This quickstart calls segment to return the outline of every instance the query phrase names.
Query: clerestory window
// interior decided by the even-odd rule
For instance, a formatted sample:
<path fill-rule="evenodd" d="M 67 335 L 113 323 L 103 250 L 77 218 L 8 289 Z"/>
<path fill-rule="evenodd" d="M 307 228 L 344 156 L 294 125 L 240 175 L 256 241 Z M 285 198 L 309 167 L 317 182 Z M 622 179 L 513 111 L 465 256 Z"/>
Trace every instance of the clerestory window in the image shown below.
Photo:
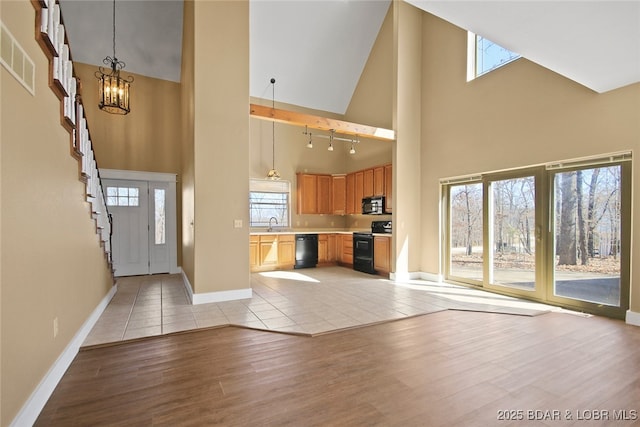
<path fill-rule="evenodd" d="M 468 31 L 468 70 L 467 81 L 471 81 L 477 77 L 487 73 L 520 58 L 520 55 L 505 48 L 479 35 Z"/>

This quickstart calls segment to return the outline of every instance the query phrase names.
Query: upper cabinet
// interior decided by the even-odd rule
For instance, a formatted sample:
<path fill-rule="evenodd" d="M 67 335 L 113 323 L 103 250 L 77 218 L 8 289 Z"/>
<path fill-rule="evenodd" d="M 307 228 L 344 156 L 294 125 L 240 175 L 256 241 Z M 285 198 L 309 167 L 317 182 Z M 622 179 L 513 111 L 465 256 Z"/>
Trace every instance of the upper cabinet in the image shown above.
<path fill-rule="evenodd" d="M 392 200 L 393 196 L 392 181 L 392 164 L 388 164 L 384 166 L 384 195 L 386 196 L 385 205 L 385 213 L 392 213 Z"/>
<path fill-rule="evenodd" d="M 332 175 L 332 213 L 335 215 L 342 215 L 347 213 L 346 207 L 347 203 L 346 196 L 346 190 L 347 182 L 346 175 Z"/>
<path fill-rule="evenodd" d="M 347 174 L 338 174 L 334 175 L 297 173 L 297 214 L 332 214 L 336 215 L 351 214 L 360 214 L 362 199 L 366 197 L 385 196 L 386 200 L 385 213 L 392 213 L 392 168 L 391 163 L 366 169 Z"/>
<path fill-rule="evenodd" d="M 297 173 L 297 214 L 332 214 L 332 176 L 324 174 L 315 174 Z"/>

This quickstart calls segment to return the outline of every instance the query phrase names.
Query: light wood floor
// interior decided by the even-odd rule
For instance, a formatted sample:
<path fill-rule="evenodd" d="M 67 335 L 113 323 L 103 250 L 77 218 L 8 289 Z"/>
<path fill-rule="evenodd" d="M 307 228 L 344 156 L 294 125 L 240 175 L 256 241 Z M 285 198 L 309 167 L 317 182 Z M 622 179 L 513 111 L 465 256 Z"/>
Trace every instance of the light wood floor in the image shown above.
<path fill-rule="evenodd" d="M 313 337 L 297 336 L 232 327 L 187 332 L 81 351 L 63 378 L 35 425 L 127 426 L 132 425 L 200 426 L 207 425 L 244 426 L 382 425 L 401 426 L 586 425 L 578 418 L 593 417 L 594 411 L 608 411 L 609 420 L 589 421 L 586 426 L 639 425 L 640 420 L 612 421 L 623 409 L 627 418 L 640 417 L 640 329 L 617 320 L 552 313 L 533 317 L 451 310 Z M 529 420 L 556 413 L 535 411 L 559 411 L 560 420 Z M 520 421 L 498 421 L 501 411 L 508 411 Z"/>

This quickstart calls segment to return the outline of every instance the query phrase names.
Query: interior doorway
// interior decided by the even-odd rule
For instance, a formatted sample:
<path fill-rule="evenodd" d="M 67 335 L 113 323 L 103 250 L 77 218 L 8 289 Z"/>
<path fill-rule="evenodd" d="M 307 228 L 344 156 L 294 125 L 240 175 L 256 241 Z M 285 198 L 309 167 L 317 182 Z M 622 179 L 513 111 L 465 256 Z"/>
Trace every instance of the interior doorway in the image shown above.
<path fill-rule="evenodd" d="M 111 242 L 114 273 L 115 277 L 164 273 L 177 273 L 176 198 L 176 174 L 113 170 L 101 170 L 101 174 L 107 207 L 112 218 L 112 233 Z"/>

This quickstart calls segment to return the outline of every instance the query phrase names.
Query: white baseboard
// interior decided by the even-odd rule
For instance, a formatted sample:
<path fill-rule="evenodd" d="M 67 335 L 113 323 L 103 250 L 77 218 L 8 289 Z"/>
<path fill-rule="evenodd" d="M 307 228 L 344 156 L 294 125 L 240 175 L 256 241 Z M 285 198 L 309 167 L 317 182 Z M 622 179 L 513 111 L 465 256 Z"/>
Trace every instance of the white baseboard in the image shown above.
<path fill-rule="evenodd" d="M 640 313 L 631 311 L 632 310 L 627 310 L 626 315 L 626 320 L 625 318 L 626 323 L 632 325 L 636 326 L 640 326 Z"/>
<path fill-rule="evenodd" d="M 429 273 L 425 272 L 421 272 L 419 277 L 423 280 L 431 281 L 434 282 L 439 283 L 443 282 L 443 276 L 440 274 Z"/>
<path fill-rule="evenodd" d="M 390 279 L 396 281 L 406 281 L 411 280 L 420 279 L 420 273 L 418 272 L 404 272 L 400 273 L 396 272 L 392 272 L 391 274 L 390 272 Z"/>
<path fill-rule="evenodd" d="M 423 272 L 409 272 L 407 273 L 390 273 L 390 279 L 396 281 L 424 280 L 436 282 L 442 282 L 442 276 L 438 274 L 429 273 Z"/>
<path fill-rule="evenodd" d="M 186 274 L 181 270 L 185 287 L 192 304 L 195 305 L 199 304 L 212 303 L 252 298 L 252 289 L 250 288 L 234 290 L 210 292 L 208 293 L 193 293 L 193 289 Z"/>
<path fill-rule="evenodd" d="M 245 289 L 231 290 L 225 291 L 221 291 L 197 294 L 193 294 L 193 298 L 192 303 L 195 305 L 200 304 L 220 302 L 236 300 L 243 299 L 248 299 L 252 298 L 252 288 L 247 288 Z"/>
<path fill-rule="evenodd" d="M 19 412 L 10 425 L 14 427 L 30 426 L 34 424 L 37 418 L 66 371 L 74 359 L 86 338 L 117 291 L 117 285 L 114 284 L 108 293 L 97 306 L 72 339 L 27 400 Z"/>

